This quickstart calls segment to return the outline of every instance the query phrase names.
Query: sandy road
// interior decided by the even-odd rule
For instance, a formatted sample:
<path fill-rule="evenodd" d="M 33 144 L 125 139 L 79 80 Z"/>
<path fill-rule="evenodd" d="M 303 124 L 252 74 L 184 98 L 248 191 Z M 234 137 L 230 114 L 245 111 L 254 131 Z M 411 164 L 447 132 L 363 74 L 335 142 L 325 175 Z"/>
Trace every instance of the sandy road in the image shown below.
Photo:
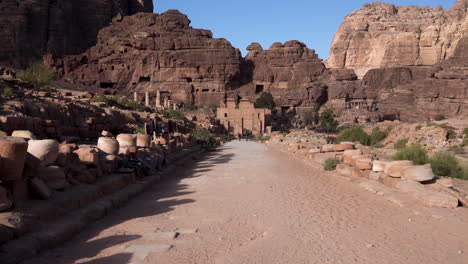
<path fill-rule="evenodd" d="M 180 169 L 178 177 L 165 181 L 132 201 L 124 207 L 91 226 L 76 238 L 59 248 L 53 249 L 25 263 L 110 263 L 114 264 L 133 263 L 394 263 L 443 263 L 468 264 L 468 226 L 466 222 L 446 221 L 428 216 L 418 215 L 406 208 L 400 207 L 364 190 L 340 177 L 310 167 L 297 160 L 258 144 L 234 141 L 228 144 L 202 161 Z"/>

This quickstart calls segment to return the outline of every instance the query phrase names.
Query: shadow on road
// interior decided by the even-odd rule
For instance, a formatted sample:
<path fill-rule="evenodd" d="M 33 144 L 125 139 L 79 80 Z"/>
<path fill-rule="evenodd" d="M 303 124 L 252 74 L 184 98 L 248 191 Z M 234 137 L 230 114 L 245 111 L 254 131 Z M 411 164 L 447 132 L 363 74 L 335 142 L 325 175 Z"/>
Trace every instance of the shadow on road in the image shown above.
<path fill-rule="evenodd" d="M 129 264 L 132 257 L 131 253 L 120 252 L 114 255 L 92 259 L 105 249 L 134 240 L 141 238 L 141 235 L 117 235 L 91 240 L 102 232 L 107 229 L 133 219 L 153 216 L 174 210 L 180 205 L 196 202 L 194 199 L 180 199 L 184 196 L 193 193 L 193 191 L 188 191 L 189 186 L 180 182 L 185 178 L 196 178 L 211 170 L 213 166 L 223 163 L 228 163 L 234 156 L 234 154 L 222 154 L 224 150 L 231 149 L 231 147 L 222 146 L 214 151 L 192 155 L 192 159 L 186 159 L 186 161 L 174 164 L 175 168 L 170 175 L 166 175 L 160 182 L 154 185 L 148 190 L 130 201 L 121 208 L 113 212 L 101 220 L 95 223 L 72 240 L 68 242 L 62 247 L 43 254 L 34 259 L 24 262 L 24 264 L 30 264 L 55 263 L 73 263 L 102 264 Z M 60 252 L 72 252 L 74 253 L 65 255 Z M 85 262 L 88 258 L 93 260 Z"/>

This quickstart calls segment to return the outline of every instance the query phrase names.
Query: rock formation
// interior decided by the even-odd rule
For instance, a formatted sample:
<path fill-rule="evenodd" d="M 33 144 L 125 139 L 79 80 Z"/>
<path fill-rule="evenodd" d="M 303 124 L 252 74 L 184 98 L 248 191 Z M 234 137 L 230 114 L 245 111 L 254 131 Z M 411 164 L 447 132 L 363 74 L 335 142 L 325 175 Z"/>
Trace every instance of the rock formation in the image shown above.
<path fill-rule="evenodd" d="M 468 33 L 468 26 L 466 22 L 468 0 L 459 0 L 450 10 L 445 10 L 441 7 L 433 8 L 428 7 L 408 6 L 398 7 L 394 5 L 380 2 L 365 4 L 363 8 L 347 16 L 337 32 L 333 41 L 328 62 L 329 68 L 347 68 L 354 69 L 359 77 L 363 77 L 368 70 L 384 67 L 419 66 L 430 66 L 435 65 L 454 55 L 457 44 Z"/>
<path fill-rule="evenodd" d="M 316 113 L 318 109 L 327 99 L 326 87 L 322 81 L 326 76 L 327 70 L 325 66 L 314 50 L 308 49 L 304 43 L 293 40 L 283 44 L 278 42 L 273 44 L 268 50 L 264 50 L 259 43 L 253 43 L 246 48 L 249 52 L 245 59 L 241 65 L 241 70 L 243 79 L 242 96 L 248 96 L 253 99 L 263 92 L 270 92 L 273 96 L 277 105 L 284 110 L 291 108 L 295 108 L 296 112 L 301 113 L 312 112 Z"/>
<path fill-rule="evenodd" d="M 187 16 L 174 9 L 160 15 L 140 13 L 133 16 L 126 17 L 99 32 L 97 44 L 81 55 L 60 57 L 49 56 L 46 60 L 48 64 L 56 68 L 67 81 L 89 87 L 97 87 L 109 89 L 119 89 L 121 93 L 142 92 L 160 92 L 162 98 L 169 98 L 175 102 L 194 103 L 198 104 L 205 103 L 219 104 L 225 96 L 225 92 L 233 88 L 233 82 L 240 73 L 239 66 L 241 58 L 239 50 L 233 48 L 226 39 L 213 39 L 210 30 L 195 29 L 190 26 L 190 21 Z"/>
<path fill-rule="evenodd" d="M 64 54 L 78 54 L 95 44 L 98 31 L 109 24 L 115 16 L 131 15 L 140 12 L 153 12 L 153 0 L 53 0 L 5 0 L 0 2 L 0 45 L 0 63 L 16 66 L 23 66 L 33 60 L 38 60 L 45 53 Z"/>

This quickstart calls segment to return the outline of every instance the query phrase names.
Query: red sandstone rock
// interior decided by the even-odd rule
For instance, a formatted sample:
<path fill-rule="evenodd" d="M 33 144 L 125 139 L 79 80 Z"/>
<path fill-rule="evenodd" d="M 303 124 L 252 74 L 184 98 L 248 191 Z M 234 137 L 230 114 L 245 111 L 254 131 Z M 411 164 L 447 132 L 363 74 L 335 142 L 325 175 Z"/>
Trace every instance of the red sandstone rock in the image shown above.
<path fill-rule="evenodd" d="M 403 66 L 429 66 L 437 64 L 454 54 L 457 42 L 465 35 L 467 27 L 461 23 L 466 19 L 466 0 L 458 0 L 458 2 L 452 9 L 444 11 L 441 7 L 434 8 L 413 6 L 397 6 L 380 2 L 369 4 L 347 16 L 335 36 L 328 61 L 329 68 L 348 68 L 355 69 L 359 76 L 363 76 L 368 70 L 373 68 Z"/>
<path fill-rule="evenodd" d="M 170 10 L 160 15 L 140 13 L 123 19 L 100 31 L 97 44 L 86 52 L 78 56 L 54 57 L 48 57 L 46 60 L 49 65 L 53 66 L 68 80 L 88 87 L 97 85 L 103 88 L 115 88 L 125 92 L 136 91 L 143 94 L 147 91 L 153 92 L 151 102 L 155 102 L 156 90 L 160 89 L 161 97 L 168 98 L 175 102 L 196 103 L 210 103 L 219 104 L 225 96 L 225 92 L 231 89 L 233 80 L 239 75 L 240 52 L 236 49 L 225 39 L 213 39 L 210 31 L 190 27 L 190 21 L 187 16 L 175 10 Z"/>
<path fill-rule="evenodd" d="M 41 165 L 45 166 L 53 164 L 56 160 L 58 156 L 59 150 L 59 143 L 55 140 L 29 140 L 28 143 L 28 153 L 29 153 L 37 158 L 41 161 Z"/>
<path fill-rule="evenodd" d="M 98 31 L 111 23 L 112 19 L 117 16 L 116 21 L 123 16 L 134 14 L 138 12 L 153 12 L 153 4 L 151 0 L 131 0 L 97 1 L 93 0 L 25 1 L 15 1 L 7 0 L 0 2 L 0 39 L 4 40 L 0 44 L 0 63 L 9 63 L 17 66 L 38 59 L 40 55 L 48 53 L 61 54 L 76 54 L 95 44 Z"/>
<path fill-rule="evenodd" d="M 0 137 L 0 180 L 16 180 L 21 178 L 24 166 L 26 159 L 28 144 L 24 140 L 16 138 L 10 137 Z"/>
<path fill-rule="evenodd" d="M 92 148 L 80 148 L 73 153 L 77 154 L 80 160 L 83 164 L 90 165 L 95 165 L 97 166 L 99 161 L 98 154 L 96 150 Z"/>

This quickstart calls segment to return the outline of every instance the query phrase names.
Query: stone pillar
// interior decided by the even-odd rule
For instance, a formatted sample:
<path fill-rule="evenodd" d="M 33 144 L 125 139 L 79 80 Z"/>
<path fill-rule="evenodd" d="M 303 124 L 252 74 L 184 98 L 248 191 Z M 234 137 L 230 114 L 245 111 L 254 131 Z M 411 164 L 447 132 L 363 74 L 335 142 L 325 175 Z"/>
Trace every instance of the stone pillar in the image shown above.
<path fill-rule="evenodd" d="M 147 90 L 145 93 L 145 106 L 148 107 L 150 106 L 149 93 Z"/>
<path fill-rule="evenodd" d="M 156 108 L 159 109 L 161 108 L 161 99 L 160 101 L 161 97 L 160 99 L 161 94 L 159 90 L 158 90 L 156 94 Z"/>
<path fill-rule="evenodd" d="M 135 90 L 134 95 L 134 101 L 138 102 L 138 94 Z"/>
<path fill-rule="evenodd" d="M 168 101 L 169 101 L 167 97 L 164 99 L 163 106 L 164 108 L 168 108 Z"/>

